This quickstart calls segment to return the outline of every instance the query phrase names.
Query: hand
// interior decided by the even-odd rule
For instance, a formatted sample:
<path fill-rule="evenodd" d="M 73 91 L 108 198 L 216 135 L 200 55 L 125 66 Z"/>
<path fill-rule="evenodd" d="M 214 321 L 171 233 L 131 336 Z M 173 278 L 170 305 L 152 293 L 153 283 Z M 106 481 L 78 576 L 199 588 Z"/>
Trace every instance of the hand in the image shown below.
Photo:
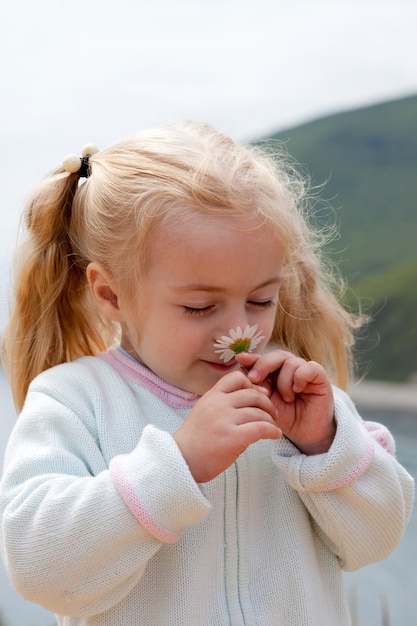
<path fill-rule="evenodd" d="M 250 444 L 262 439 L 277 439 L 283 434 L 275 422 L 275 410 L 266 390 L 253 384 L 242 371 L 234 371 L 220 379 L 213 387 L 200 398 L 180 427 L 174 434 L 174 438 L 186 461 L 195 480 L 200 483 L 210 481 L 230 466 Z"/>
<path fill-rule="evenodd" d="M 270 389 L 270 398 L 276 410 L 276 416 L 275 420 L 285 436 L 290 440 L 305 454 L 319 454 L 328 450 L 334 438 L 336 430 L 334 418 L 334 403 L 331 385 L 322 366 L 313 361 L 307 361 L 283 350 L 276 350 L 263 355 L 243 353 L 236 356 L 236 360 L 244 367 L 249 369 L 248 378 L 254 383 Z"/>

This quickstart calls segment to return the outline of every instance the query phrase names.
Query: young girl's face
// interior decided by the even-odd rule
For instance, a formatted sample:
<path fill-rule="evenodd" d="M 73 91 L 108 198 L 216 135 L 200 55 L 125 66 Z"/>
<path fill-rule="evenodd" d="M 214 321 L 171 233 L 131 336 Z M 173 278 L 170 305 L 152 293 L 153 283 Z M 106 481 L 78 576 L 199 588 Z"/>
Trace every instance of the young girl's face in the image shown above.
<path fill-rule="evenodd" d="M 232 329 L 257 324 L 265 338 L 257 349 L 258 353 L 269 340 L 273 329 L 285 252 L 285 247 L 271 228 L 265 227 L 248 230 L 236 219 L 191 214 L 189 221 L 176 224 L 174 220 L 165 222 L 154 235 L 144 287 L 138 294 L 136 302 L 122 322 L 122 347 L 166 381 L 189 392 L 202 395 L 227 373 L 239 367 L 234 359 L 225 364 L 214 351 L 213 343 Z"/>

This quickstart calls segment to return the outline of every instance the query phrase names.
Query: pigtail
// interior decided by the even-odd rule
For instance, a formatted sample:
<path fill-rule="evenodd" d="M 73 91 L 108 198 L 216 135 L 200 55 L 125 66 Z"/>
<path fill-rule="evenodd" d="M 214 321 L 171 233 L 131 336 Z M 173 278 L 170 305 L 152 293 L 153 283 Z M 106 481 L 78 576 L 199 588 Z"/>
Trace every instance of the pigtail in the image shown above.
<path fill-rule="evenodd" d="M 13 394 L 17 408 L 21 410 L 30 381 L 42 371 L 57 364 L 85 355 L 94 354 L 105 349 L 105 342 L 100 331 L 101 325 L 96 312 L 90 301 L 85 272 L 85 264 L 81 263 L 72 250 L 69 233 L 73 200 L 78 188 L 79 174 L 57 169 L 37 189 L 29 201 L 25 213 L 26 236 L 22 242 L 16 258 L 18 263 L 15 272 L 15 299 L 4 341 L 6 366 L 8 370 Z"/>

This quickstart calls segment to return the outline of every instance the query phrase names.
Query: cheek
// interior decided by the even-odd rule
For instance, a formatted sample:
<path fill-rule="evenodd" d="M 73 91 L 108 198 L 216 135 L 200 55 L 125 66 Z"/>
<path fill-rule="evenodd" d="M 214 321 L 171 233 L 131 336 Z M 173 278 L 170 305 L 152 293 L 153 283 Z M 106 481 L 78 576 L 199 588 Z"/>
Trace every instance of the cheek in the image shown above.
<path fill-rule="evenodd" d="M 181 351 L 187 352 L 197 345 L 202 343 L 205 338 L 205 334 L 199 326 L 195 324 L 191 324 L 185 320 L 181 324 L 181 320 L 173 326 L 173 334 L 176 340 L 177 348 Z"/>
<path fill-rule="evenodd" d="M 191 352 L 196 344 L 196 334 L 192 326 L 186 323 L 185 320 L 179 319 L 161 318 L 156 316 L 148 326 L 148 331 L 152 338 L 154 345 L 158 346 L 158 350 L 166 353 L 168 359 L 170 354 L 179 357 L 184 356 Z"/>
<path fill-rule="evenodd" d="M 265 345 L 269 342 L 274 331 L 277 312 L 277 309 L 271 309 L 268 313 L 263 319 L 258 322 L 259 325 L 262 329 L 265 336 L 265 340 L 263 341 L 263 345 Z"/>
<path fill-rule="evenodd" d="M 147 314 L 144 307 L 140 307 L 133 303 L 129 303 L 129 305 L 124 307 L 123 312 L 123 321 L 121 324 L 123 338 L 129 341 L 134 348 L 140 352 L 148 342 L 149 338 L 152 342 L 157 337 L 161 327 L 156 316 Z"/>
<path fill-rule="evenodd" d="M 258 323 L 259 325 L 263 324 L 263 329 L 265 332 L 270 331 L 272 332 L 273 327 L 274 327 L 277 314 L 277 306 L 272 306 L 264 310 L 263 314 L 259 319 Z"/>
<path fill-rule="evenodd" d="M 173 328 L 173 335 L 174 339 L 172 348 L 178 355 L 182 355 L 186 358 L 193 358 L 196 354 L 206 353 L 214 342 L 212 339 L 211 324 L 204 323 L 204 321 L 195 319 L 188 320 L 184 314 L 184 318 L 179 319 Z"/>

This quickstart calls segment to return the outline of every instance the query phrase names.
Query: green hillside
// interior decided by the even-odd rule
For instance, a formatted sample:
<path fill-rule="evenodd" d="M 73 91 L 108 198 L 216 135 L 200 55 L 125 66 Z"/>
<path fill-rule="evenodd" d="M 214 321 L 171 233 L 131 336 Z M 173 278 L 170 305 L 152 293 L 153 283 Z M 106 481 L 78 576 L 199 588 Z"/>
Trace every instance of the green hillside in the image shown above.
<path fill-rule="evenodd" d="M 329 202 L 336 210 L 340 239 L 331 244 L 332 251 L 338 252 L 332 259 L 337 261 L 354 292 L 362 298 L 364 307 L 372 314 L 373 319 L 364 338 L 359 343 L 359 362 L 370 378 L 404 381 L 417 372 L 417 95 L 399 100 L 335 115 L 275 134 L 268 139 L 284 141 L 288 151 L 310 174 L 313 186 L 325 185 L 320 190 L 320 196 Z"/>
<path fill-rule="evenodd" d="M 358 296 L 362 299 L 365 306 L 372 306 L 373 322 L 368 330 L 365 340 L 360 343 L 361 351 L 360 360 L 365 368 L 369 366 L 371 375 L 380 379 L 404 381 L 417 372 L 417 260 L 413 260 L 406 263 L 394 266 L 385 272 L 369 276 L 361 282 L 355 285 L 355 290 Z"/>

